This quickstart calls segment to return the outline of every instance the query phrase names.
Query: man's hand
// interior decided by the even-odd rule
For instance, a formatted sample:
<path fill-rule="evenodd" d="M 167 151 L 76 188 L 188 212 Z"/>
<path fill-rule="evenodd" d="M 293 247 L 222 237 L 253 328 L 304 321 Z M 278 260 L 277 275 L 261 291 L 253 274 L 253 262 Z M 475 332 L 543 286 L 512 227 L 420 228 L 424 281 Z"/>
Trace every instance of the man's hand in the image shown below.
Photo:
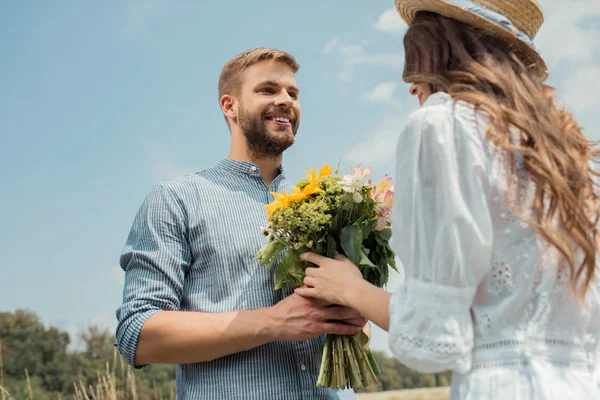
<path fill-rule="evenodd" d="M 353 335 L 359 333 L 368 321 L 354 310 L 346 307 L 331 305 L 318 299 L 305 298 L 294 293 L 271 308 L 270 312 L 274 320 L 271 332 L 274 340 L 283 341 L 300 341 L 326 334 Z"/>

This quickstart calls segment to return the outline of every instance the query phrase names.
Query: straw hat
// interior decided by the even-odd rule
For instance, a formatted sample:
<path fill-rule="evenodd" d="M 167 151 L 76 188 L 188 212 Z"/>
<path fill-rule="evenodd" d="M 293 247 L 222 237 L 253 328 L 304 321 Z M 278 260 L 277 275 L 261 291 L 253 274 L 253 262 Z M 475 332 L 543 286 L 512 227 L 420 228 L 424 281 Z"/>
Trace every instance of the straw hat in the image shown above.
<path fill-rule="evenodd" d="M 529 44 L 517 36 L 515 29 L 526 35 L 533 41 L 539 30 L 544 20 L 543 13 L 536 0 L 395 0 L 396 9 L 404 21 L 410 25 L 418 11 L 427 11 L 460 21 L 480 29 L 510 45 L 526 65 L 531 67 L 533 73 L 543 81 L 548 77 L 546 63 L 536 50 Z M 513 25 L 512 29 L 474 12 L 464 8 L 465 4 L 474 6 L 500 14 L 508 19 Z"/>

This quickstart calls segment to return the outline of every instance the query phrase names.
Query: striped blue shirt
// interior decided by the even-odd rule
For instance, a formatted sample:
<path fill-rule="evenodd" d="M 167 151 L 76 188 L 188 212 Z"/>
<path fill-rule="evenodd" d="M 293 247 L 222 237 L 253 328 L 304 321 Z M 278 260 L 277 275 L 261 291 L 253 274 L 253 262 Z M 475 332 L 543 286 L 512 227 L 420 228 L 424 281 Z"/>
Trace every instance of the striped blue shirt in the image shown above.
<path fill-rule="evenodd" d="M 264 206 L 273 200 L 271 192 L 291 191 L 292 185 L 286 180 L 283 166 L 270 188 L 266 187 L 257 164 L 223 159 L 213 168 L 187 176 L 175 178 L 157 185 L 145 200 L 136 215 L 120 261 L 121 267 L 126 271 L 122 305 L 117 311 L 116 346 L 129 364 L 134 365 L 137 342 L 143 324 L 152 314 L 165 310 L 197 311 L 215 313 L 270 307 L 292 293 L 289 289 L 274 291 L 272 275 L 253 258 L 265 242 L 260 227 L 266 225 L 267 217 Z M 316 384 L 324 341 L 321 337 L 300 342 L 274 342 L 209 362 L 177 365 L 177 390 L 179 399 L 232 399 L 257 400 L 284 399 L 355 399 L 354 391 L 317 388 Z"/>

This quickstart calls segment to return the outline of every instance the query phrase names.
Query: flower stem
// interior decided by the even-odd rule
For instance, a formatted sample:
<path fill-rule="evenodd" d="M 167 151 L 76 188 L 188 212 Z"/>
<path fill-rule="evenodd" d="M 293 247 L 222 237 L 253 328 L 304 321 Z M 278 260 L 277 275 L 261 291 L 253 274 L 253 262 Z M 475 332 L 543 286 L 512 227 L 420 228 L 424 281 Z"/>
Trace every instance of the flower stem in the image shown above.
<path fill-rule="evenodd" d="M 339 389 L 348 388 L 364 388 L 378 383 L 377 377 L 381 374 L 380 370 L 371 351 L 362 345 L 358 336 L 331 335 L 327 335 L 325 341 L 320 370 L 316 386 Z"/>
<path fill-rule="evenodd" d="M 355 352 L 353 345 L 354 337 L 344 336 L 343 338 L 344 348 L 347 364 L 349 374 L 349 386 L 353 388 L 363 388 L 361 369 L 358 361 L 356 357 Z"/>
<path fill-rule="evenodd" d="M 335 351 L 335 360 L 337 365 L 336 388 L 341 389 L 346 386 L 346 378 L 344 360 L 343 353 L 344 355 L 343 348 L 343 343 L 341 335 L 335 335 L 335 344 L 336 342 Z"/>
<path fill-rule="evenodd" d="M 320 371 L 317 381 L 317 387 L 331 387 L 332 369 L 332 335 L 326 335 L 321 364 Z"/>
<path fill-rule="evenodd" d="M 381 375 L 381 372 L 375 359 L 374 356 L 370 350 L 369 348 L 367 351 L 367 354 L 370 366 L 372 369 L 375 375 L 377 376 Z"/>
<path fill-rule="evenodd" d="M 360 355 L 361 365 L 365 372 L 361 371 L 364 385 L 368 386 L 379 383 L 376 375 L 373 369 L 368 355 L 370 351 L 361 346 L 357 340 L 353 344 L 357 352 L 361 354 Z"/>

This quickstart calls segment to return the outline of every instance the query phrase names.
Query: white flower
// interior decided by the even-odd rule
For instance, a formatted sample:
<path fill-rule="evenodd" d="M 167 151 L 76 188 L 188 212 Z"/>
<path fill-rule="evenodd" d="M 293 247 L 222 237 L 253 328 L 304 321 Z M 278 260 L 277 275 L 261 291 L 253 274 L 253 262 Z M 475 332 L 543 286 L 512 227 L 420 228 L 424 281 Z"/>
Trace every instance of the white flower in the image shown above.
<path fill-rule="evenodd" d="M 353 198 L 356 203 L 359 203 L 363 201 L 363 197 L 360 191 L 356 191 L 353 195 Z"/>
<path fill-rule="evenodd" d="M 352 168 L 353 175 L 345 175 L 340 182 L 344 191 L 353 194 L 353 198 L 356 203 L 359 203 L 363 201 L 363 196 L 361 192 L 364 187 L 369 185 L 365 180 L 368 175 L 372 173 L 372 169 L 364 169 L 360 168 Z"/>
<path fill-rule="evenodd" d="M 341 183 L 343 190 L 349 193 L 354 193 L 357 191 L 363 190 L 362 189 L 364 185 L 364 180 L 359 177 L 355 175 L 345 175 L 342 180 Z"/>

